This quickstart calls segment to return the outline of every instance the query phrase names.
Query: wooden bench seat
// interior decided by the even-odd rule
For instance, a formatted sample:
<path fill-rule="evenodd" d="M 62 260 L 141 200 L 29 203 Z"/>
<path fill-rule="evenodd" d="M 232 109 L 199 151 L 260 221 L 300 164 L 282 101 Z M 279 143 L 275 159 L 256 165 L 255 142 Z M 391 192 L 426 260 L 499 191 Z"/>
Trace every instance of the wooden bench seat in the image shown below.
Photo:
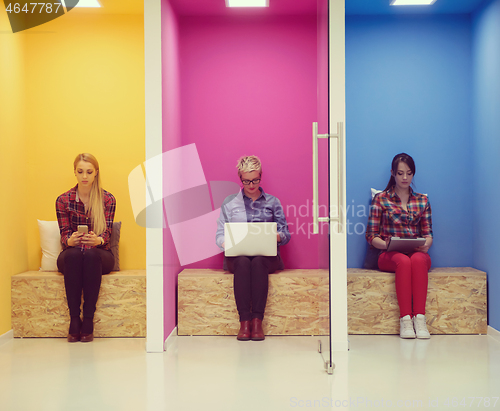
<path fill-rule="evenodd" d="M 270 275 L 268 299 L 264 324 L 265 335 L 328 335 L 328 270 L 297 270 L 286 270 Z M 487 334 L 486 273 L 472 268 L 453 268 L 435 268 L 430 271 L 428 296 L 426 309 L 429 331 L 433 334 Z M 190 269 L 181 271 L 178 278 L 178 335 L 236 335 L 239 328 L 238 317 L 234 300 L 232 274 L 219 270 Z M 399 310 L 395 291 L 394 274 L 362 269 L 348 269 L 348 329 L 350 334 L 399 334 Z"/>
<path fill-rule="evenodd" d="M 443 267 L 430 269 L 426 309 L 426 314 L 428 329 L 431 334 L 487 334 L 487 306 L 486 273 L 469 267 Z M 356 269 L 348 269 L 348 321 L 350 334 L 399 334 L 399 308 L 395 288 L 394 274 L 382 272 L 376 270 Z"/>
<path fill-rule="evenodd" d="M 328 270 L 284 270 L 269 276 L 269 289 L 264 324 L 266 335 L 324 335 L 328 327 Z M 198 269 L 185 269 L 178 275 L 178 335 L 236 335 L 239 329 L 239 321 L 236 309 L 233 290 L 233 275 L 222 270 Z"/>
<path fill-rule="evenodd" d="M 14 337 L 67 337 L 69 322 L 69 312 L 66 299 L 63 274 L 55 272 L 30 271 L 12 276 L 11 282 L 12 298 L 12 325 Z M 126 270 L 111 273 L 103 276 L 94 322 L 94 337 L 144 337 L 146 333 L 146 270 Z"/>

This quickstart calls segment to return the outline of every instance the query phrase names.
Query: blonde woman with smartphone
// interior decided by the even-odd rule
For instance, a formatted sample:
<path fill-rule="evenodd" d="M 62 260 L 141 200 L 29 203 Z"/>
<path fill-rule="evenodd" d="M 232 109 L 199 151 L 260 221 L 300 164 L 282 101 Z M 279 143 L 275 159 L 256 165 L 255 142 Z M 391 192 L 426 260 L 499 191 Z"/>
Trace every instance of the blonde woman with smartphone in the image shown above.
<path fill-rule="evenodd" d="M 114 266 L 114 257 L 110 250 L 111 233 L 116 206 L 116 201 L 112 194 L 102 189 L 99 165 L 95 157 L 89 153 L 78 154 L 74 162 L 74 173 L 77 180 L 77 185 L 57 198 L 56 203 L 56 211 L 61 237 L 62 250 L 57 261 L 58 269 L 63 273 L 69 312 L 71 317 L 68 335 L 68 342 L 93 342 L 93 320 L 100 288 L 102 275 L 111 272 Z M 80 309 L 83 292 L 83 320 Z"/>

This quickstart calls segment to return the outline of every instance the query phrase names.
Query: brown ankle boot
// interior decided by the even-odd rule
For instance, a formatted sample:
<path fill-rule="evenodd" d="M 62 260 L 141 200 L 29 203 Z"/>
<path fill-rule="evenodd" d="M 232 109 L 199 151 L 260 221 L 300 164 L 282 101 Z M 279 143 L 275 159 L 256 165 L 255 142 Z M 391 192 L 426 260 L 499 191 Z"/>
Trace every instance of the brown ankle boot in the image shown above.
<path fill-rule="evenodd" d="M 247 341 L 250 340 L 251 332 L 251 321 L 241 321 L 240 329 L 237 338 L 237 340 L 243 341 Z"/>
<path fill-rule="evenodd" d="M 252 329 L 251 334 L 251 339 L 254 341 L 260 341 L 265 339 L 265 337 L 262 326 L 262 320 L 257 318 L 253 318 L 251 324 Z"/>

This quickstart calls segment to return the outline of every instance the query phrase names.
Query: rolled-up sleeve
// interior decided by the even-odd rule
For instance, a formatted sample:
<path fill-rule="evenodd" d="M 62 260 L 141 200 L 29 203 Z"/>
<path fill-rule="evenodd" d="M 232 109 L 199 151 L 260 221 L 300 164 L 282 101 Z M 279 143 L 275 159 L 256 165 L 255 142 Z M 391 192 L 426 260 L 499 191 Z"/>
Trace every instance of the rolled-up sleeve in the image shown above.
<path fill-rule="evenodd" d="M 424 237 L 433 237 L 432 224 L 432 215 L 430 203 L 431 202 L 427 201 L 424 211 L 422 214 L 421 219 L 421 235 Z"/>
<path fill-rule="evenodd" d="M 379 195 L 376 195 L 373 200 L 371 205 L 370 210 L 365 236 L 365 237 L 370 246 L 374 238 L 380 236 L 380 230 L 382 211 L 382 207 L 380 202 Z"/>
<path fill-rule="evenodd" d="M 229 221 L 228 220 L 225 201 L 224 204 L 221 206 L 219 218 L 218 217 L 217 223 L 216 240 L 216 244 L 223 252 L 224 250 L 223 246 L 221 245 L 225 242 L 224 233 L 224 224 Z"/>
<path fill-rule="evenodd" d="M 72 234 L 72 230 L 70 222 L 70 218 L 67 209 L 67 202 L 64 194 L 57 198 L 56 203 L 56 213 L 59 227 L 60 231 L 60 240 L 63 247 L 67 247 L 67 242 L 69 238 Z"/>
<path fill-rule="evenodd" d="M 274 219 L 277 224 L 277 230 L 279 235 L 281 239 L 277 244 L 281 246 L 287 244 L 290 240 L 291 237 L 285 215 L 281 204 L 279 200 L 275 197 L 275 203 L 273 209 Z"/>
<path fill-rule="evenodd" d="M 106 229 L 100 236 L 104 241 L 101 247 L 105 247 L 110 242 L 113 225 L 114 217 L 116 209 L 116 200 L 114 196 L 110 193 L 106 192 L 104 204 L 105 217 L 106 223 Z"/>

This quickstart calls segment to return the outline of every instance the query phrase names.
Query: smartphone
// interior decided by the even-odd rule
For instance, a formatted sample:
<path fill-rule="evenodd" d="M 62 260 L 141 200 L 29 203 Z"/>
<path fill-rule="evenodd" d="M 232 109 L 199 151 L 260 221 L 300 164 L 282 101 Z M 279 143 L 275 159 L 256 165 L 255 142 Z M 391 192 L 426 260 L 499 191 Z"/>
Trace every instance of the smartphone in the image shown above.
<path fill-rule="evenodd" d="M 86 225 L 78 225 L 78 232 L 81 233 L 88 234 L 88 226 Z"/>

